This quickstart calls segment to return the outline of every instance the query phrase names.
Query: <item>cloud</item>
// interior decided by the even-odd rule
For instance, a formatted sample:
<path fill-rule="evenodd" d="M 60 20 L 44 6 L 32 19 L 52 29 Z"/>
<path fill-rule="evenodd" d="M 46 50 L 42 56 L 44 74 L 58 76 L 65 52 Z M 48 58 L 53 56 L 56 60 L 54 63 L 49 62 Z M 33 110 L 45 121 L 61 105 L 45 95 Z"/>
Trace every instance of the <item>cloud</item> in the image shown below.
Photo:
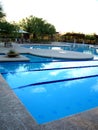
<path fill-rule="evenodd" d="M 43 87 L 38 87 L 40 86 L 33 88 L 31 92 L 36 93 L 41 93 L 46 92 L 46 89 Z"/>
<path fill-rule="evenodd" d="M 98 81 L 97 79 L 96 83 L 92 88 L 93 91 L 98 92 Z"/>

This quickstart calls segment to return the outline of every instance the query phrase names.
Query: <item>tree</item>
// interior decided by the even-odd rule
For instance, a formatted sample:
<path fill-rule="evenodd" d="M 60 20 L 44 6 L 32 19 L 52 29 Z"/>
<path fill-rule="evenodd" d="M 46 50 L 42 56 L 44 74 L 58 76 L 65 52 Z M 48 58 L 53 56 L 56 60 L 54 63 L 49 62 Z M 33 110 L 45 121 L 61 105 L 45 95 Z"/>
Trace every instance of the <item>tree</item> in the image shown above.
<path fill-rule="evenodd" d="M 22 28 L 23 29 L 28 32 L 32 34 L 33 34 L 33 39 L 36 39 L 34 40 L 39 39 L 41 38 L 42 40 L 44 36 L 47 35 L 51 35 L 52 36 L 55 32 L 56 34 L 56 30 L 54 26 L 48 23 L 44 20 L 42 18 L 38 18 L 34 16 L 30 16 L 29 18 L 22 19 L 22 21 L 20 21 L 20 25 Z"/>
<path fill-rule="evenodd" d="M 17 29 L 16 26 L 6 21 L 2 21 L 2 23 L 0 20 L 0 36 L 2 41 L 4 41 L 4 46 L 8 46 L 12 44 L 9 42 L 13 39 L 11 38 L 15 38 L 15 35 L 17 30 L 15 29 Z"/>
<path fill-rule="evenodd" d="M 0 21 L 5 17 L 5 13 L 3 11 L 1 3 L 0 4 Z"/>
<path fill-rule="evenodd" d="M 96 37 L 93 33 L 92 35 L 85 35 L 85 41 L 86 43 L 95 44 L 96 42 Z"/>
<path fill-rule="evenodd" d="M 14 31 L 15 30 L 14 25 L 6 21 L 2 21 L 4 22 L 0 22 L 0 28 L 3 33 L 7 34 L 11 34 L 13 30 Z"/>
<path fill-rule="evenodd" d="M 15 23 L 16 22 L 11 23 L 7 22 L 5 18 L 6 15 L 5 14 L 3 11 L 3 9 L 1 3 L 0 4 L 0 36 L 1 40 L 5 41 L 7 44 L 7 42 L 9 39 L 10 37 L 10 39 L 15 37 L 16 33 L 17 33 L 18 27 Z"/>

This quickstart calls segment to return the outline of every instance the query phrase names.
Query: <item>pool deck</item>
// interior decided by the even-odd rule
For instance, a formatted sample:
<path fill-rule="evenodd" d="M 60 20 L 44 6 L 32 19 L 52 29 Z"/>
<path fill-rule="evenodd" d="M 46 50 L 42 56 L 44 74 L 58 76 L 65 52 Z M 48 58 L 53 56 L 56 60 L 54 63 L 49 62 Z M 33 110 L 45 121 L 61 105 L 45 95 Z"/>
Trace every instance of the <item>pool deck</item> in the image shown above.
<path fill-rule="evenodd" d="M 91 54 L 86 54 L 79 52 L 61 50 L 59 49 L 60 50 L 55 50 L 41 49 L 31 49 L 23 47 L 19 46 L 21 45 L 14 44 L 12 48 L 13 49 L 14 49 L 20 53 L 30 53 L 37 56 L 49 57 L 56 58 L 60 58 L 72 60 L 92 60 L 93 59 L 93 55 Z M 1 49 L 0 52 L 2 53 L 6 52 L 5 53 L 9 52 L 7 51 L 11 49 L 9 48 L 3 48 L 5 49 Z M 5 59 L 3 58 L 5 57 L 2 58 L 2 56 L 0 58 Z M 18 59 L 20 58 L 16 58 L 16 60 Z"/>
<path fill-rule="evenodd" d="M 1 62 L 5 62 L 6 60 L 6 62 L 15 61 L 30 61 L 28 58 L 22 55 L 20 55 L 16 57 L 10 58 L 6 55 L 0 55 L 0 60 Z"/>
<path fill-rule="evenodd" d="M 81 113 L 58 120 L 44 124 L 40 125 L 36 123 L 36 122 L 30 114 L 26 109 L 24 106 L 15 94 L 11 89 L 7 83 L 2 76 L 1 74 L 0 77 L 0 130 L 98 130 L 98 107 L 95 108 Z M 29 51 L 29 49 L 24 49 L 15 45 L 13 48 L 18 50 L 18 52 L 27 53 L 29 53 L 33 50 Z M 0 53 L 6 53 L 11 48 L 2 48 L 4 47 L 0 48 Z"/>

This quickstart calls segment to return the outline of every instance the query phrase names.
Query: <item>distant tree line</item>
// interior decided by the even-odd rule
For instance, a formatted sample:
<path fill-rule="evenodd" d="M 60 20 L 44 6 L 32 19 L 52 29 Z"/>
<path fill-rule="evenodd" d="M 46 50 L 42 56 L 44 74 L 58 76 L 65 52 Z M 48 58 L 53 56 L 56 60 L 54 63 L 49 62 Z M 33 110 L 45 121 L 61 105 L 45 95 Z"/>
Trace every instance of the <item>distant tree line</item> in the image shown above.
<path fill-rule="evenodd" d="M 17 37 L 17 39 L 22 38 L 22 39 L 25 38 L 25 40 L 33 42 L 53 41 L 57 41 L 72 42 L 82 43 L 93 44 L 98 44 L 98 35 L 94 34 L 90 35 L 88 34 L 87 36 L 87 34 L 71 32 L 67 32 L 67 33 L 62 35 L 57 32 L 56 31 L 55 26 L 49 23 L 41 18 L 40 18 L 33 16 L 28 17 L 24 19 L 23 19 L 18 23 L 13 22 L 11 23 L 6 20 L 6 15 L 3 11 L 3 9 L 1 3 L 0 4 L 0 40 L 5 40 L 9 41 L 10 40 L 15 40 Z M 19 32 L 20 29 L 25 31 L 28 33 L 26 34 L 19 33 Z"/>
<path fill-rule="evenodd" d="M 62 41 L 67 42 L 73 42 L 80 43 L 93 44 L 98 44 L 98 35 L 94 34 L 87 34 L 79 33 L 75 33 L 71 32 L 73 33 L 68 32 L 68 33 L 62 35 L 61 37 Z"/>

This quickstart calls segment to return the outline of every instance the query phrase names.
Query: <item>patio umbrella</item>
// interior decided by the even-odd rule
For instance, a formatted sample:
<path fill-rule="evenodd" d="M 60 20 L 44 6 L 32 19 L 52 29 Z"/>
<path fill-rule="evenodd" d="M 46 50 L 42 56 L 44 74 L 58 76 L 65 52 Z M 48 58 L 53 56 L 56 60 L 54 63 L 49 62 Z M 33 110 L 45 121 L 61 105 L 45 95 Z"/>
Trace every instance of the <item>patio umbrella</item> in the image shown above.
<path fill-rule="evenodd" d="M 23 30 L 19 30 L 18 33 L 23 33 L 21 34 L 29 33 Z"/>

